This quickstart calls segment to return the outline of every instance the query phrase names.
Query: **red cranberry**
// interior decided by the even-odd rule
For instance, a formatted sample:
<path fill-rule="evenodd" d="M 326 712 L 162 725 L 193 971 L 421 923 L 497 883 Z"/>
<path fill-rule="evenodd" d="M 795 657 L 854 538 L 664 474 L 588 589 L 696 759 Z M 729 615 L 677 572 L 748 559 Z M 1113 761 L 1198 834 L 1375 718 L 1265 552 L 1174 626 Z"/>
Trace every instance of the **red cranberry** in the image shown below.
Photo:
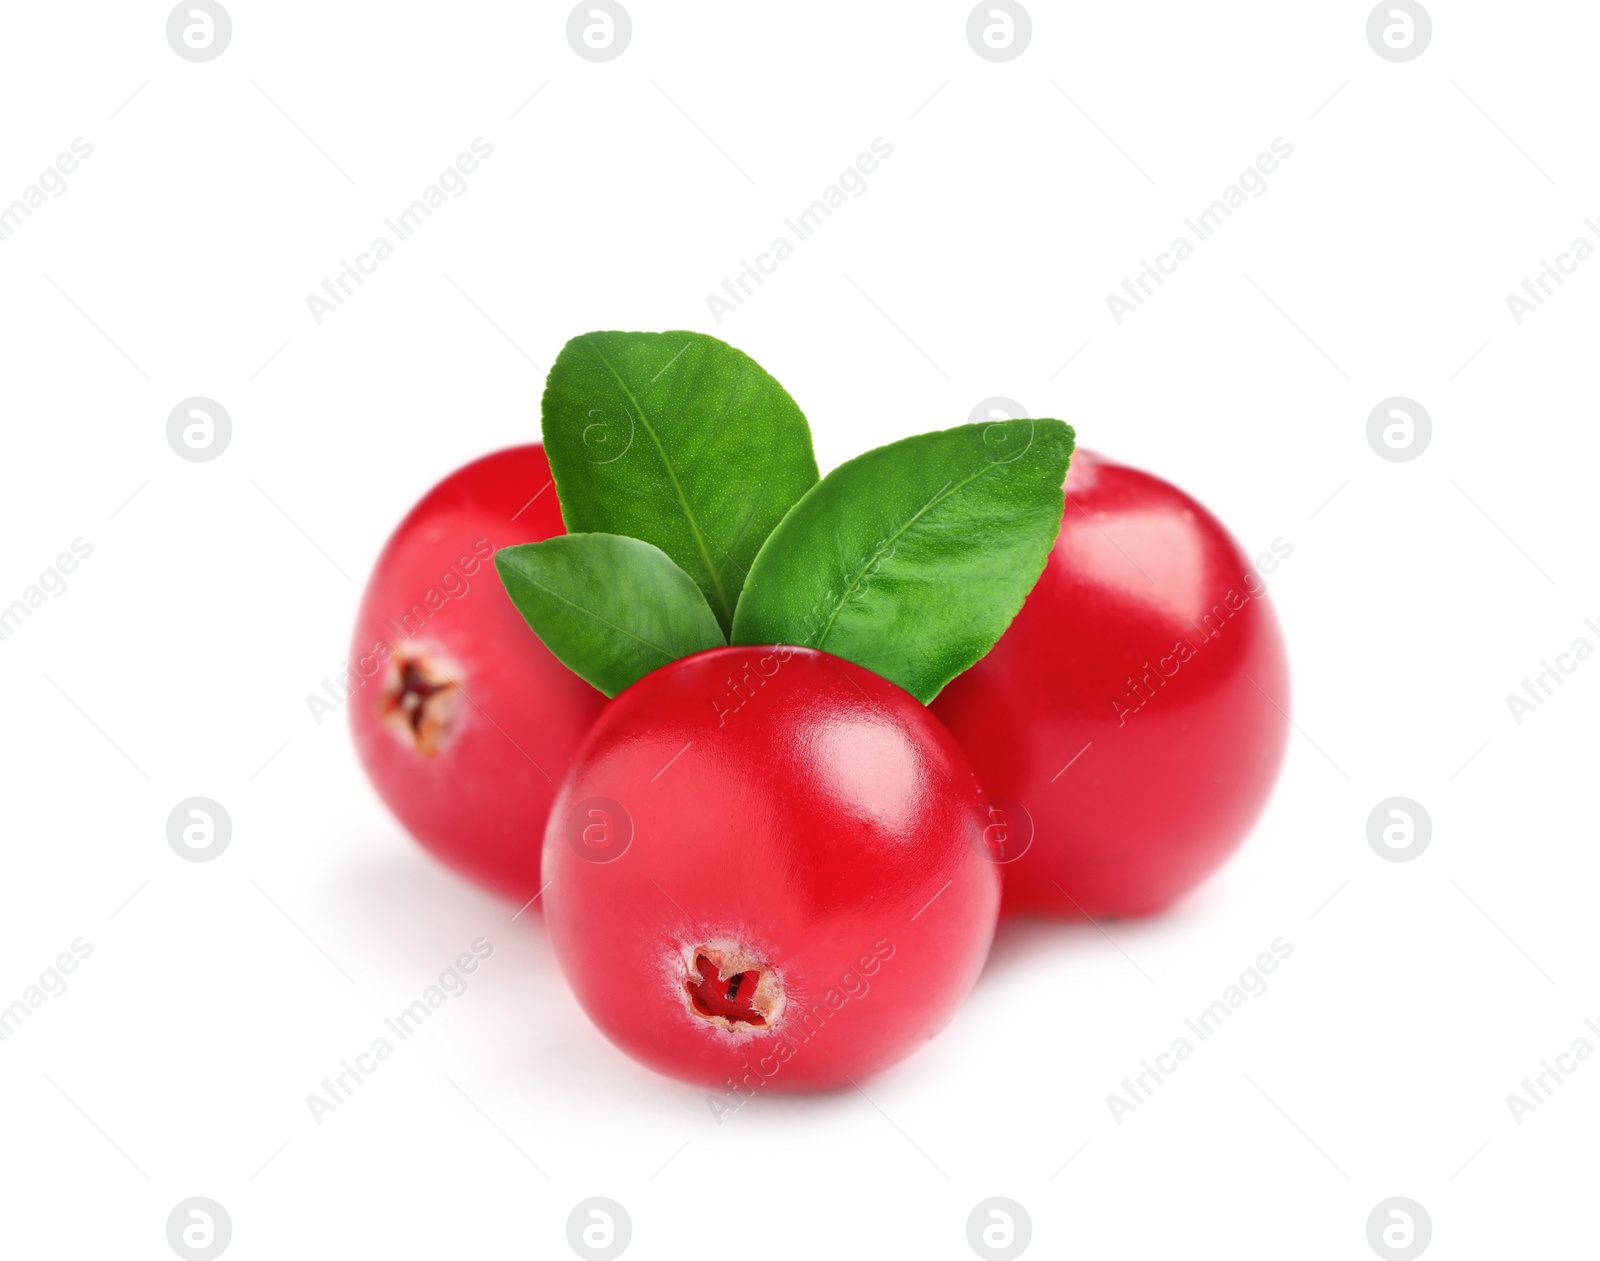
<path fill-rule="evenodd" d="M 540 840 L 548 808 L 575 747 L 606 698 L 566 668 L 533 636 L 501 586 L 491 559 L 499 547 L 545 539 L 564 530 L 543 448 L 530 444 L 489 455 L 452 473 L 424 496 L 390 537 L 367 585 L 355 629 L 350 660 L 352 730 L 361 759 L 381 798 L 426 848 L 463 874 L 520 903 L 538 892 Z"/>
<path fill-rule="evenodd" d="M 647 675 L 612 701 L 585 739 L 553 808 L 545 835 L 546 918 L 555 953 L 587 1013 L 615 1044 L 656 1071 L 721 1088 L 712 1105 L 718 1116 L 761 1090 L 848 1086 L 908 1055 L 946 1024 L 983 966 L 999 903 L 999 874 L 985 847 L 986 803 L 969 763 L 948 732 L 909 694 L 873 673 L 825 653 L 799 648 L 730 647 L 695 654 Z"/>
<path fill-rule="evenodd" d="M 1079 450 L 1068 473 L 1063 526 L 1043 574 L 1013 624 L 986 657 L 950 683 L 932 705 L 971 756 L 987 789 L 1002 807 L 1011 860 L 1003 865 L 1007 909 L 1096 917 L 1145 914 L 1163 909 L 1214 871 L 1241 842 L 1263 807 L 1280 767 L 1288 734 L 1288 670 L 1280 627 L 1255 568 L 1219 522 L 1197 502 L 1164 480 Z"/>

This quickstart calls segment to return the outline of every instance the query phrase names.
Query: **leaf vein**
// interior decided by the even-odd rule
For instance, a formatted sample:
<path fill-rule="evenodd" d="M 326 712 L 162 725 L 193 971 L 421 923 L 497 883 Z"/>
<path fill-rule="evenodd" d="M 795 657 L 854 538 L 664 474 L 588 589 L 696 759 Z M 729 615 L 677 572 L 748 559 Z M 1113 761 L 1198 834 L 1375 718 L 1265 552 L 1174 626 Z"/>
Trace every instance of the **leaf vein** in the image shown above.
<path fill-rule="evenodd" d="M 986 465 L 954 487 L 949 482 L 914 514 L 892 535 L 881 541 L 876 551 L 864 562 L 835 606 L 814 647 L 821 649 L 838 617 L 875 561 L 887 551 L 892 551 L 892 545 L 922 517 L 943 501 L 952 497 L 997 466 L 991 463 Z"/>
<path fill-rule="evenodd" d="M 598 358 L 637 410 L 642 424 L 655 447 L 671 482 L 675 494 L 702 558 L 707 572 L 716 590 L 717 599 L 725 615 L 731 620 L 732 613 L 720 572 L 713 564 L 705 538 L 684 491 L 675 467 L 654 427 L 650 423 L 643 407 L 627 383 L 598 346 L 586 334 L 581 340 Z"/>

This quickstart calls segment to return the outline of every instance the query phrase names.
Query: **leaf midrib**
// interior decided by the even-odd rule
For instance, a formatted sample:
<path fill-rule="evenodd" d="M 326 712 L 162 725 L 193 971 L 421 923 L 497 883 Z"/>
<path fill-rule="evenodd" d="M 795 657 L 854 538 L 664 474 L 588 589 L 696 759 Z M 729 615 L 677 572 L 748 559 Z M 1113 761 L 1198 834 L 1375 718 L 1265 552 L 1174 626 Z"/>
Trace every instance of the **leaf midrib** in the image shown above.
<path fill-rule="evenodd" d="M 887 547 L 895 542 L 921 518 L 937 506 L 956 495 L 979 478 L 999 466 L 991 463 L 986 465 L 958 484 L 935 495 L 904 523 L 897 531 L 882 542 L 871 558 L 864 563 L 838 602 L 814 647 L 821 649 L 838 617 L 875 559 L 882 554 Z"/>
<path fill-rule="evenodd" d="M 650 423 L 643 407 L 625 380 L 589 335 L 584 335 L 581 340 L 598 358 L 637 410 L 642 424 L 657 450 L 704 563 L 704 567 L 715 589 L 717 600 L 727 618 L 731 621 L 732 613 L 718 567 L 713 565 L 706 541 L 679 479 L 675 468 L 654 428 Z"/>

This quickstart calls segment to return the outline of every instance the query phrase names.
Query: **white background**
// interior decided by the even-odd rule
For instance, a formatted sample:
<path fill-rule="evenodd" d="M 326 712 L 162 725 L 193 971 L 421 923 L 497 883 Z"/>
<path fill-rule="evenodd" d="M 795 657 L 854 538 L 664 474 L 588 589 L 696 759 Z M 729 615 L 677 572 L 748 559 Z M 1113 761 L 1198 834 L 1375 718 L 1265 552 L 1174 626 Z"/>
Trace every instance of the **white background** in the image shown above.
<path fill-rule="evenodd" d="M 1589 1061 L 1519 1127 L 1505 1099 L 1600 1017 L 1594 933 L 1594 661 L 1518 726 L 1505 700 L 1596 619 L 1594 357 L 1600 261 L 1588 262 L 1519 327 L 1504 300 L 1600 213 L 1594 5 L 1435 3 L 1428 51 L 1396 65 L 1368 47 L 1365 4 L 1033 5 L 1032 45 L 1001 65 L 968 47 L 965 5 L 632 5 L 632 45 L 606 65 L 573 53 L 563 4 L 343 5 L 235 0 L 231 47 L 205 65 L 171 51 L 164 4 L 7 5 L 0 47 L 0 203 L 8 203 L 80 135 L 95 152 L 0 248 L 1 604 L 16 598 L 79 536 L 94 554 L 0 649 L 6 822 L 0 881 L 0 1004 L 12 1000 L 79 936 L 94 954 L 0 1049 L 0 1230 L 8 1256 L 163 1258 L 171 1207 L 204 1194 L 232 1216 L 231 1257 L 563 1256 L 571 1207 L 596 1194 L 627 1207 L 636 1255 L 967 1256 L 966 1215 L 989 1195 L 1025 1206 L 1037 1256 L 1363 1257 L 1372 1206 L 1400 1194 L 1427 1208 L 1436 1257 L 1576 1255 L 1591 1249 L 1600 1062 Z M 1295 550 L 1270 582 L 1291 649 L 1297 730 L 1272 806 L 1233 863 L 1162 920 L 1105 927 L 1007 923 L 976 992 L 945 1033 L 861 1094 L 761 1100 L 717 1125 L 702 1090 L 657 1078 L 614 1051 L 584 1019 L 558 973 L 540 925 L 441 870 L 389 818 L 357 767 L 342 718 L 316 725 L 305 702 L 342 664 L 361 584 L 390 528 L 432 482 L 473 456 L 536 437 L 543 373 L 568 335 L 608 327 L 714 331 L 757 357 L 809 413 L 823 469 L 890 438 L 958 423 L 992 394 L 1076 424 L 1082 444 L 1171 477 L 1215 509 L 1253 554 L 1282 536 Z M 319 1127 L 305 1100 L 479 935 L 495 949 L 472 983 Z M 1279 936 L 1295 947 L 1270 984 L 1120 1126 L 1105 1100 Z M 305 300 L 480 135 L 495 154 L 347 303 L 318 327 Z M 1294 156 L 1121 327 L 1105 300 L 1280 135 Z M 880 135 L 893 158 L 720 327 L 705 300 Z M 1386 463 L 1366 443 L 1367 413 L 1390 395 L 1414 397 L 1433 417 L 1433 442 L 1413 463 Z M 225 804 L 234 839 L 216 862 L 184 863 L 166 844 L 167 812 L 193 794 Z M 235 433 L 215 462 L 185 463 L 166 444 L 167 412 L 193 394 L 222 402 Z M 1367 813 L 1392 794 L 1422 802 L 1435 834 L 1417 861 L 1386 863 L 1366 843 Z"/>

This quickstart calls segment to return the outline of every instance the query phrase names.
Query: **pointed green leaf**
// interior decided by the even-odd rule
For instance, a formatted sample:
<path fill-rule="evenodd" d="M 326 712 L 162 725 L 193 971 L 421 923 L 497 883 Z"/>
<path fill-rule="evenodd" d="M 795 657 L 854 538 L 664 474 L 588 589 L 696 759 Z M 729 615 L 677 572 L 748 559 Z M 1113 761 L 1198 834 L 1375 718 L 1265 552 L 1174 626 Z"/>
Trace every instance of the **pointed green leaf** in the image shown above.
<path fill-rule="evenodd" d="M 568 531 L 628 535 L 657 545 L 695 581 L 726 632 L 750 564 L 771 529 L 819 477 L 805 416 L 782 386 L 748 356 L 715 338 L 692 332 L 593 332 L 576 337 L 563 348 L 550 372 L 542 402 L 543 437 Z"/>
<path fill-rule="evenodd" d="M 859 456 L 836 469 L 807 494 L 771 533 L 752 566 L 734 620 L 732 643 L 776 643 L 817 647 L 873 670 L 928 703 L 954 677 L 985 655 L 1013 619 L 1043 568 L 1061 524 L 1065 476 L 1074 442 L 1072 428 L 1054 418 L 973 424 L 905 439 Z"/>
<path fill-rule="evenodd" d="M 498 550 L 494 559 L 504 587 L 526 622 L 557 658 L 607 696 L 613 696 L 651 671 L 674 660 L 727 642 L 696 584 L 658 548 L 636 539 L 606 534 L 571 534 Z"/>

